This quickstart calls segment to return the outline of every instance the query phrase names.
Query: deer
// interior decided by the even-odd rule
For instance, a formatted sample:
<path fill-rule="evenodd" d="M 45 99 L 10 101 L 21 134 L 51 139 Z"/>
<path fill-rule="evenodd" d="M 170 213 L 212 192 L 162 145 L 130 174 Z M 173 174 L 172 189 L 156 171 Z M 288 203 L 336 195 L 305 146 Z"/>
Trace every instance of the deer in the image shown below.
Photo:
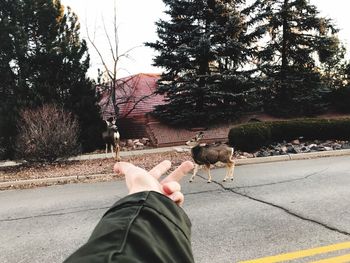
<path fill-rule="evenodd" d="M 120 148 L 119 144 L 120 140 L 120 135 L 118 129 L 118 127 L 116 126 L 116 122 L 114 119 L 110 121 L 109 120 L 105 120 L 106 124 L 106 130 L 102 133 L 102 137 L 105 143 L 106 147 L 106 156 L 110 148 L 112 155 L 113 153 L 113 148 L 115 148 L 116 155 L 116 159 L 119 163 L 120 159 Z"/>
<path fill-rule="evenodd" d="M 233 157 L 234 149 L 224 144 L 214 145 L 200 144 L 199 142 L 204 136 L 203 132 L 199 132 L 198 134 L 185 144 L 191 147 L 191 154 L 193 159 L 195 163 L 195 168 L 194 166 L 193 174 L 189 182 L 193 182 L 194 178 L 196 175 L 200 166 L 204 166 L 208 173 L 208 183 L 211 183 L 212 177 L 211 178 L 210 168 L 211 164 L 216 164 L 214 163 L 220 162 L 225 163 L 227 168 L 225 176 L 223 180 L 224 182 L 230 177 L 233 182 L 233 175 L 235 163 Z"/>

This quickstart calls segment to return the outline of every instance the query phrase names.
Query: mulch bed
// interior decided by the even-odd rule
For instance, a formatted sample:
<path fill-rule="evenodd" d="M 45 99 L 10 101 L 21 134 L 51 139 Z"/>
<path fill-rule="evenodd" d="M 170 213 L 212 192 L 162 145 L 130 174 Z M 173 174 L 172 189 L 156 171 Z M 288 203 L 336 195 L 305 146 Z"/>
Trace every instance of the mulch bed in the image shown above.
<path fill-rule="evenodd" d="M 84 161 L 74 161 L 58 162 L 50 164 L 24 164 L 19 166 L 3 167 L 0 168 L 0 182 L 6 182 L 23 180 L 49 178 L 63 177 L 76 176 L 76 179 L 63 180 L 62 182 L 56 183 L 38 183 L 27 185 L 3 187 L 0 190 L 13 189 L 20 189 L 59 184 L 82 182 L 91 182 L 110 181 L 120 179 L 117 175 L 113 174 L 113 167 L 115 163 L 114 159 L 110 158 L 111 159 L 88 160 Z M 162 161 L 166 159 L 172 161 L 172 170 L 184 161 L 192 159 L 189 152 L 166 152 L 164 153 L 159 153 L 127 157 L 123 157 L 122 161 L 130 162 L 139 167 L 149 170 Z M 96 174 L 101 174 L 106 176 L 92 177 Z M 85 177 L 91 175 L 91 178 L 85 178 Z M 80 180 L 79 176 L 85 176 Z"/>

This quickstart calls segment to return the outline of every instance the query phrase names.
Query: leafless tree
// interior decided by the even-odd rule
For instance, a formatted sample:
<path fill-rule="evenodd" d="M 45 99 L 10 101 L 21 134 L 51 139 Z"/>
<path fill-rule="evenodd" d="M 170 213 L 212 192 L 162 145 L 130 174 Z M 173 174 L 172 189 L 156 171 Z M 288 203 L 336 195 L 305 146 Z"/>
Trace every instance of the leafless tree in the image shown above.
<path fill-rule="evenodd" d="M 133 47 L 129 49 L 121 54 L 119 54 L 119 40 L 118 36 L 117 13 L 116 1 L 114 1 L 113 31 L 112 35 L 108 32 L 104 18 L 101 17 L 104 32 L 109 48 L 109 53 L 108 58 L 102 54 L 101 50 L 96 43 L 96 35 L 97 29 L 95 24 L 93 35 L 89 31 L 88 26 L 86 26 L 87 38 L 89 42 L 97 53 L 103 66 L 103 70 L 98 69 L 98 81 L 99 93 L 107 95 L 107 100 L 104 101 L 104 105 L 99 105 L 103 108 L 108 108 L 112 104 L 113 112 L 112 117 L 116 119 L 125 117 L 131 113 L 141 101 L 155 94 L 154 93 L 146 95 L 140 98 L 133 96 L 132 90 L 134 90 L 136 82 L 130 81 L 130 79 L 118 79 L 117 75 L 119 70 L 118 65 L 119 61 L 123 58 L 130 58 L 130 53 L 140 46 Z M 128 103 L 132 103 L 132 108 L 128 110 L 127 114 L 120 115 L 119 111 L 122 104 L 126 104 Z M 112 60 L 112 65 L 107 64 L 107 60 L 111 58 Z"/>

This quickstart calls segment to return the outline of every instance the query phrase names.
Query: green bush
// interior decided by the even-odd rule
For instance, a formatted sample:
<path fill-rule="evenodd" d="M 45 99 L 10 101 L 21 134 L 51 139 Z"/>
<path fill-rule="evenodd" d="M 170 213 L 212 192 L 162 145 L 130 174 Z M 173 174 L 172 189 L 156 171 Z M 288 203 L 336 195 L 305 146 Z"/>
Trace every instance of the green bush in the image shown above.
<path fill-rule="evenodd" d="M 241 125 L 237 127 L 231 129 L 229 133 L 229 142 L 232 146 L 249 151 L 249 150 L 253 150 L 257 148 L 261 145 L 261 142 L 269 142 L 271 137 L 271 130 L 270 123 L 263 122 L 261 123 L 250 123 L 245 125 Z"/>
<path fill-rule="evenodd" d="M 0 160 L 4 159 L 6 155 L 6 150 L 5 139 L 2 137 L 0 137 Z"/>
<path fill-rule="evenodd" d="M 32 162 L 51 162 L 56 160 L 59 158 L 65 158 L 76 154 L 81 150 L 78 142 L 79 128 L 77 120 L 71 116 L 71 114 L 54 105 L 44 105 L 43 107 L 33 110 L 24 110 L 21 114 L 21 118 L 18 124 L 18 134 L 16 142 L 16 156 Z"/>
<path fill-rule="evenodd" d="M 333 94 L 332 99 L 332 103 L 335 109 L 340 112 L 346 113 L 350 113 L 350 86 L 346 86 L 346 87 L 341 88 L 334 91 Z"/>
<path fill-rule="evenodd" d="M 294 119 L 296 120 L 269 122 L 263 122 L 243 124 L 231 129 L 229 133 L 229 144 L 241 150 L 248 151 L 254 150 L 267 145 L 273 142 L 281 142 L 284 140 L 289 141 L 301 137 L 305 139 L 312 140 L 318 139 L 323 140 L 331 139 L 348 140 L 350 139 L 350 119 Z"/>

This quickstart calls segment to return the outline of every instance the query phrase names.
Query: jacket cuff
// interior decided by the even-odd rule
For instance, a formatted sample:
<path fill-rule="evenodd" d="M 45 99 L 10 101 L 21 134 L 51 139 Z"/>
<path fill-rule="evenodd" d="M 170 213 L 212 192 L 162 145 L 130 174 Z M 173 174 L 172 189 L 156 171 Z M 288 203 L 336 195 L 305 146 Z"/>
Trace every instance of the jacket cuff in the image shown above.
<path fill-rule="evenodd" d="M 118 201 L 107 211 L 103 217 L 111 212 L 119 209 L 123 207 L 137 206 L 141 205 L 155 210 L 180 228 L 188 240 L 190 240 L 191 226 L 190 220 L 184 210 L 180 207 L 173 201 L 169 198 L 162 194 L 154 191 L 146 191 L 128 195 Z"/>

